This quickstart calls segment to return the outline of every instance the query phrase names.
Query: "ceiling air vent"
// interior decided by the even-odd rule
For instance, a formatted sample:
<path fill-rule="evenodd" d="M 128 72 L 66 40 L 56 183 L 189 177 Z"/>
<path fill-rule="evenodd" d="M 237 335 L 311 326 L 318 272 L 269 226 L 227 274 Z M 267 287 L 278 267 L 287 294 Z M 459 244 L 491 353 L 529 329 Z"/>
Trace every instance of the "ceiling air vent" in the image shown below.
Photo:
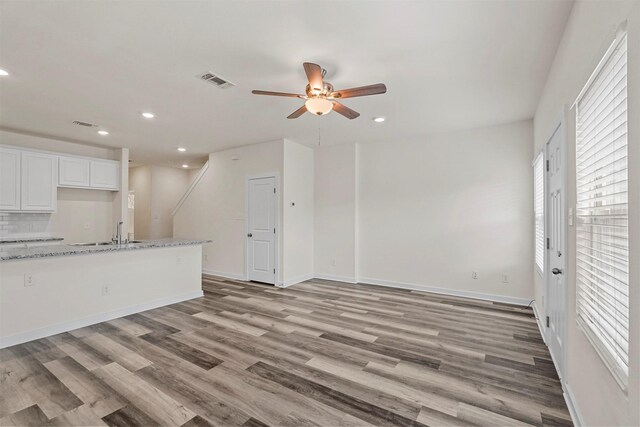
<path fill-rule="evenodd" d="M 221 89 L 227 89 L 235 86 L 235 84 L 221 77 L 210 72 L 206 72 L 198 76 L 200 79 L 210 83 L 216 86 Z"/>
<path fill-rule="evenodd" d="M 75 125 L 86 127 L 98 127 L 98 125 L 76 120 L 76 121 L 71 122 Z"/>

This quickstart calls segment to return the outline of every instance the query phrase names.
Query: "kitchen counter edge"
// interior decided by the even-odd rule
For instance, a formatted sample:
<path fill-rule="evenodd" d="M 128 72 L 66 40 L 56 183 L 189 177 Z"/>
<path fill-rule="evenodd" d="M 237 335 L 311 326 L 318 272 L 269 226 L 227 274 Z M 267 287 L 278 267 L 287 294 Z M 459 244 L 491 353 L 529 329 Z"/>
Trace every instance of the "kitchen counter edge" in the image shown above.
<path fill-rule="evenodd" d="M 29 259 L 64 256 L 93 254 L 144 249 L 194 245 L 198 245 L 212 242 L 211 240 L 185 239 L 156 239 L 146 241 L 139 243 L 131 243 L 118 245 L 92 246 L 56 245 L 39 247 L 8 249 L 4 251 L 0 250 L 0 262 L 7 261 Z"/>

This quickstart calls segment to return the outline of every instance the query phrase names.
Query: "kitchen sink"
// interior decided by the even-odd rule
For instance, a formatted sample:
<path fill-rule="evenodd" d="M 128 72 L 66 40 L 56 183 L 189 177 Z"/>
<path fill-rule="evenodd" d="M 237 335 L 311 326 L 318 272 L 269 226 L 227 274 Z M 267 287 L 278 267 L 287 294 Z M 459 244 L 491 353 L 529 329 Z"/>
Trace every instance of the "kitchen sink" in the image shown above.
<path fill-rule="evenodd" d="M 84 246 L 88 247 L 93 246 L 100 246 L 117 245 L 117 243 L 115 242 L 109 241 L 105 241 L 103 242 L 81 243 L 72 243 L 69 245 L 76 246 Z M 124 245 L 127 244 L 143 243 L 145 243 L 148 241 L 142 240 L 133 240 L 131 241 L 121 243 Z"/>
<path fill-rule="evenodd" d="M 95 242 L 91 243 L 73 243 L 70 245 L 75 246 L 100 246 L 113 245 L 116 243 L 110 242 Z"/>

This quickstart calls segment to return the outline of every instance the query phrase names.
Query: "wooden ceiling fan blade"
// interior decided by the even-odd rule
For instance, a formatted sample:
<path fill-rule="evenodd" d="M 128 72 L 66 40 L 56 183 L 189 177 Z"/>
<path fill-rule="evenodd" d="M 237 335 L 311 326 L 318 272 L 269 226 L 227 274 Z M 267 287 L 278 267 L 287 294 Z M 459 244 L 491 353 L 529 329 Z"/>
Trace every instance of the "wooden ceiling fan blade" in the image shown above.
<path fill-rule="evenodd" d="M 299 117 L 306 112 L 307 112 L 307 109 L 305 105 L 304 105 L 298 109 L 288 116 L 287 119 L 295 119 Z"/>
<path fill-rule="evenodd" d="M 285 97 L 289 97 L 304 98 L 304 95 L 295 94 L 291 93 L 278 92 L 268 91 L 257 90 L 253 90 L 252 93 L 258 95 L 276 96 Z"/>
<path fill-rule="evenodd" d="M 336 101 L 332 101 L 333 105 L 333 110 L 347 118 L 351 120 L 352 120 L 360 116 L 361 115 L 357 112 Z"/>
<path fill-rule="evenodd" d="M 323 83 L 322 68 L 318 64 L 305 62 L 303 66 L 308 79 L 311 89 L 319 91 L 322 91 L 323 87 Z"/>
<path fill-rule="evenodd" d="M 331 93 L 330 97 L 337 99 L 365 96 L 380 94 L 385 94 L 387 89 L 385 85 L 381 83 L 376 84 L 353 88 L 347 89 L 338 90 Z"/>

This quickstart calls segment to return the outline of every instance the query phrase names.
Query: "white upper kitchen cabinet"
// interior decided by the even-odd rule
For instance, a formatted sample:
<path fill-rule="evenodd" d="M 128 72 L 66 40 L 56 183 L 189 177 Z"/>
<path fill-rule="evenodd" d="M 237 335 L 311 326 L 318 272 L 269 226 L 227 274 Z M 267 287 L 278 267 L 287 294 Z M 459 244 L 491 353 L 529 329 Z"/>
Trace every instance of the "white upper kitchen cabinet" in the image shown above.
<path fill-rule="evenodd" d="M 118 190 L 119 188 L 120 163 L 116 161 L 104 160 L 90 160 L 90 187 L 113 190 Z"/>
<path fill-rule="evenodd" d="M 52 212 L 56 210 L 57 200 L 57 156 L 36 152 L 23 151 L 21 154 L 21 178 L 20 182 L 21 194 L 20 192 L 21 201 L 20 205 L 22 211 L 47 211 Z"/>
<path fill-rule="evenodd" d="M 60 156 L 58 165 L 59 169 L 58 174 L 58 185 L 66 187 L 90 187 L 90 160 L 84 158 Z"/>
<path fill-rule="evenodd" d="M 20 210 L 20 163 L 21 151 L 4 148 L 0 148 L 0 210 L 5 211 L 9 211 Z"/>
<path fill-rule="evenodd" d="M 120 165 L 118 161 L 79 157 L 71 156 L 59 156 L 58 186 L 63 187 L 82 188 L 104 190 L 111 190 L 115 191 L 119 190 L 119 183 Z"/>

